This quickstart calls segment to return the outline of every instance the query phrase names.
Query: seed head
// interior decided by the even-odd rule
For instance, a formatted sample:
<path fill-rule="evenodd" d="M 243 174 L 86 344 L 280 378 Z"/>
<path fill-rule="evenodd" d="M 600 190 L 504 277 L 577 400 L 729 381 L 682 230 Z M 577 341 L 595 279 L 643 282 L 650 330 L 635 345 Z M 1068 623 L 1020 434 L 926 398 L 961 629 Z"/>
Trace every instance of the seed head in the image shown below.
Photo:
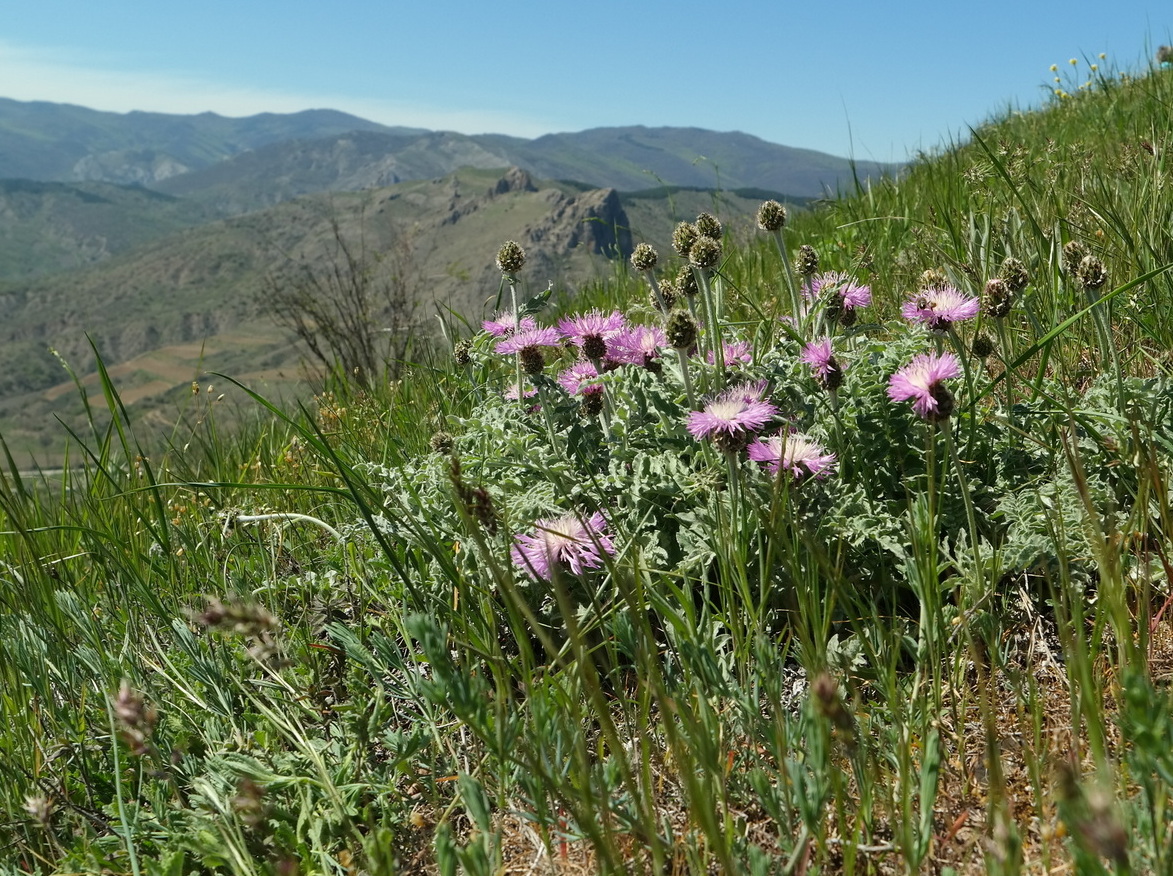
<path fill-rule="evenodd" d="M 1081 243 L 1077 241 L 1071 241 L 1063 247 L 1063 258 L 1065 270 L 1071 275 L 1077 275 L 1081 262 L 1088 254 L 1087 248 Z"/>
<path fill-rule="evenodd" d="M 443 431 L 439 431 L 432 435 L 429 443 L 432 451 L 441 455 L 447 455 L 453 449 L 454 443 L 453 437 L 450 433 Z"/>
<path fill-rule="evenodd" d="M 700 290 L 694 272 L 690 266 L 686 265 L 681 268 L 676 280 L 678 291 L 685 296 L 689 298 L 696 296 Z"/>
<path fill-rule="evenodd" d="M 949 285 L 949 278 L 941 269 L 934 268 L 924 270 L 921 275 L 918 283 L 918 287 L 923 290 L 931 288 L 937 288 L 944 287 Z"/>
<path fill-rule="evenodd" d="M 584 388 L 581 393 L 581 404 L 580 411 L 584 417 L 591 417 L 598 416 L 602 411 L 604 406 L 603 401 L 603 393 L 604 389 L 601 384 L 594 384 Z"/>
<path fill-rule="evenodd" d="M 472 345 L 471 341 L 466 339 L 459 342 L 455 345 L 453 353 L 455 362 L 462 366 L 468 364 L 471 360 L 470 352 Z"/>
<path fill-rule="evenodd" d="M 678 288 L 675 280 L 670 278 L 659 281 L 659 300 L 654 289 L 649 292 L 649 301 L 654 308 L 659 308 L 661 299 L 666 311 L 671 311 L 675 306 L 678 300 Z"/>
<path fill-rule="evenodd" d="M 721 222 L 711 214 L 706 212 L 702 212 L 696 217 L 695 226 L 699 235 L 711 237 L 715 240 L 721 240 L 723 229 Z"/>
<path fill-rule="evenodd" d="M 999 272 L 999 276 L 1004 279 L 1012 292 L 1021 292 L 1029 282 L 1029 274 L 1025 265 L 1022 261 L 1014 257 L 1007 257 L 1002 263 Z"/>
<path fill-rule="evenodd" d="M 687 310 L 677 310 L 672 313 L 665 327 L 665 334 L 669 345 L 678 350 L 689 350 L 695 345 L 698 331 L 697 322 Z"/>
<path fill-rule="evenodd" d="M 526 258 L 525 253 L 521 246 L 513 241 L 507 241 L 499 250 L 496 261 L 499 269 L 503 275 L 512 276 L 519 272 L 524 266 Z"/>
<path fill-rule="evenodd" d="M 986 333 L 981 333 L 974 337 L 971 347 L 971 352 L 976 358 L 984 360 L 994 353 L 995 348 L 993 340 Z"/>
<path fill-rule="evenodd" d="M 983 309 L 986 314 L 994 318 L 999 319 L 1006 317 L 1010 312 L 1013 302 L 1013 293 L 1008 282 L 1000 278 L 995 278 L 988 281 L 983 292 Z"/>
<path fill-rule="evenodd" d="M 795 268 L 798 273 L 806 278 L 812 276 L 818 271 L 819 265 L 819 257 L 817 251 L 811 246 L 807 244 L 803 244 L 799 249 L 795 259 Z"/>
<path fill-rule="evenodd" d="M 757 215 L 757 225 L 763 230 L 771 232 L 779 230 L 785 226 L 788 218 L 786 208 L 776 200 L 768 200 L 760 206 Z"/>
<path fill-rule="evenodd" d="M 658 255 L 655 249 L 649 243 L 640 243 L 635 248 L 631 257 L 631 263 L 638 270 L 642 272 L 648 272 L 654 269 L 658 260 Z"/>
<path fill-rule="evenodd" d="M 700 235 L 693 243 L 688 256 L 691 264 L 696 268 L 707 271 L 717 266 L 721 259 L 722 249 L 719 241 L 706 235 Z"/>
<path fill-rule="evenodd" d="M 522 369 L 527 375 L 534 376 L 543 373 L 545 365 L 544 358 L 540 346 L 534 345 L 524 346 L 519 352 Z"/>
<path fill-rule="evenodd" d="M 687 259 L 694 243 L 699 236 L 697 228 L 692 223 L 682 222 L 675 227 L 672 237 L 672 246 L 679 256 Z"/>
<path fill-rule="evenodd" d="M 1091 290 L 1098 289 L 1107 283 L 1108 275 L 1106 269 L 1102 261 L 1097 257 L 1088 255 L 1081 260 L 1077 270 L 1078 278 L 1085 288 Z"/>

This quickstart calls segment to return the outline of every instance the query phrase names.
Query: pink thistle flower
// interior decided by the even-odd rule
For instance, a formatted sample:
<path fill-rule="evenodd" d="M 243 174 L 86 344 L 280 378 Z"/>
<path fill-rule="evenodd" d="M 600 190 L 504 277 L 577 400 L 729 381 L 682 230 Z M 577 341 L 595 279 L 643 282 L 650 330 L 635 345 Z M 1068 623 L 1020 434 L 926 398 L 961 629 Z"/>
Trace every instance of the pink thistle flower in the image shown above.
<path fill-rule="evenodd" d="M 574 364 L 565 370 L 558 376 L 557 381 L 571 396 L 581 393 L 589 386 L 602 386 L 597 382 L 598 372 L 594 364 L 588 361 L 581 361 Z"/>
<path fill-rule="evenodd" d="M 591 359 L 601 359 L 608 355 L 609 350 L 616 336 L 626 328 L 626 320 L 618 310 L 607 315 L 596 309 L 580 316 L 560 320 L 559 327 L 565 338 L 580 348 L 584 357 Z"/>
<path fill-rule="evenodd" d="M 755 384 L 744 384 L 731 387 L 716 396 L 700 411 L 691 412 L 688 418 L 687 429 L 696 440 L 711 438 L 721 450 L 739 450 L 748 443 L 749 434 L 762 428 L 778 411 L 774 405 L 764 400 L 765 381 Z"/>
<path fill-rule="evenodd" d="M 532 317 L 526 316 L 519 319 L 512 310 L 505 310 L 497 313 L 492 320 L 485 320 L 482 324 L 483 330 L 494 337 L 501 338 L 507 337 L 518 331 L 529 331 L 537 328 L 536 322 Z"/>
<path fill-rule="evenodd" d="M 843 384 L 843 369 L 833 353 L 831 337 L 824 337 L 806 345 L 800 357 L 801 361 L 811 367 L 820 383 L 829 390 L 836 389 Z"/>
<path fill-rule="evenodd" d="M 737 363 L 747 365 L 752 363 L 753 358 L 751 345 L 747 342 L 741 341 L 727 342 L 722 345 L 724 362 L 727 366 Z M 706 356 L 706 362 L 711 365 L 715 364 L 715 356 L 711 350 Z"/>
<path fill-rule="evenodd" d="M 939 422 L 948 418 L 954 409 L 954 399 L 950 391 L 944 386 L 943 381 L 960 375 L 960 366 L 957 357 L 950 353 L 931 353 L 916 355 L 909 363 L 892 375 L 887 393 L 893 401 L 912 401 L 914 411 L 921 417 L 932 422 Z"/>
<path fill-rule="evenodd" d="M 587 520 L 572 512 L 557 518 L 538 519 L 534 524 L 535 534 L 517 535 L 511 551 L 511 558 L 517 567 L 534 577 L 549 580 L 557 569 L 567 569 L 578 576 L 588 569 L 596 569 L 603 565 L 603 554 L 614 555 L 615 547 L 605 532 L 606 521 L 602 513 L 596 512 Z"/>
<path fill-rule="evenodd" d="M 842 310 L 851 311 L 857 308 L 870 306 L 872 301 L 872 293 L 869 286 L 856 283 L 848 274 L 841 272 L 826 272 L 813 278 L 809 287 L 810 297 L 815 298 L 826 295 L 835 299 L 832 303 Z"/>
<path fill-rule="evenodd" d="M 822 478 L 834 470 L 836 459 L 834 454 L 826 453 L 820 444 L 804 434 L 795 432 L 789 434 L 772 436 L 764 439 L 758 439 L 748 445 L 747 452 L 750 459 L 765 464 L 771 474 L 776 475 L 782 470 L 790 472 L 796 480 L 812 476 Z"/>
<path fill-rule="evenodd" d="M 549 327 L 520 330 L 499 341 L 495 348 L 495 352 L 503 354 L 519 353 L 527 348 L 548 347 L 556 347 L 561 345 L 561 336 L 557 330 Z"/>
<path fill-rule="evenodd" d="M 976 297 L 969 297 L 953 286 L 944 285 L 927 288 L 915 294 L 902 308 L 902 315 L 909 321 L 922 323 L 928 330 L 939 333 L 947 331 L 953 323 L 970 319 L 977 315 L 980 309 L 980 299 Z"/>
<path fill-rule="evenodd" d="M 653 360 L 660 357 L 660 349 L 668 344 L 664 331 L 658 327 L 634 326 L 617 333 L 609 345 L 608 354 L 611 359 L 619 362 L 651 368 Z"/>

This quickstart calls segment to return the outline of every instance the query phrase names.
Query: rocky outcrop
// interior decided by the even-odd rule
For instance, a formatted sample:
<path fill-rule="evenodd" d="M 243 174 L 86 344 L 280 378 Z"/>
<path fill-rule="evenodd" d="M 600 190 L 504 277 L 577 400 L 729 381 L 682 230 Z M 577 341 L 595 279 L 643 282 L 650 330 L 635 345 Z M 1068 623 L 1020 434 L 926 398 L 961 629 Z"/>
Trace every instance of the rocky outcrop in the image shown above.
<path fill-rule="evenodd" d="M 169 155 L 151 150 L 118 150 L 97 154 L 88 155 L 77 161 L 72 170 L 71 178 L 80 181 L 104 181 L 122 184 L 148 186 L 188 172 L 190 168 Z"/>
<path fill-rule="evenodd" d="M 565 253 L 581 248 L 592 254 L 626 258 L 632 252 L 632 240 L 628 219 L 615 190 L 608 188 L 589 191 L 575 197 L 560 194 L 547 217 L 539 224 L 527 229 L 527 240 L 534 248 L 553 253 Z"/>

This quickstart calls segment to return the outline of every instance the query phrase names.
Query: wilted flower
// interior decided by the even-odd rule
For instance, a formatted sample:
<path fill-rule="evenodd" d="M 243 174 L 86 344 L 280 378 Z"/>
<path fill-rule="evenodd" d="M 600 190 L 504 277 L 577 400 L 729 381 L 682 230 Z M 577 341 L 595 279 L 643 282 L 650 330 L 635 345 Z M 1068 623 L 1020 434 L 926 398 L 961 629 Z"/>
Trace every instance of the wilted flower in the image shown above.
<path fill-rule="evenodd" d="M 750 459 L 765 464 L 771 474 L 776 475 L 781 471 L 789 471 L 797 480 L 811 476 L 824 477 L 834 469 L 836 458 L 834 454 L 827 453 L 820 444 L 802 433 L 795 432 L 756 440 L 748 445 L 747 452 Z"/>
<path fill-rule="evenodd" d="M 902 308 L 902 315 L 910 321 L 922 323 L 929 331 L 940 332 L 947 331 L 954 323 L 973 318 L 979 311 L 981 304 L 979 298 L 967 296 L 954 286 L 940 286 L 924 289 L 914 295 Z"/>
<path fill-rule="evenodd" d="M 511 551 L 512 560 L 516 566 L 535 577 L 548 580 L 553 576 L 555 569 L 566 569 L 580 576 L 585 570 L 602 567 L 604 554 L 611 555 L 615 553 L 614 545 L 605 532 L 606 521 L 601 512 L 596 512 L 584 521 L 578 514 L 572 512 L 557 518 L 541 519 L 535 522 L 533 535 L 517 535 Z"/>
<path fill-rule="evenodd" d="M 932 422 L 939 422 L 949 418 L 955 405 L 953 397 L 942 381 L 957 377 L 960 373 L 960 366 L 956 356 L 950 353 L 930 353 L 915 356 L 910 363 L 897 371 L 890 379 L 888 394 L 893 401 L 912 401 L 914 410 L 919 416 Z"/>
<path fill-rule="evenodd" d="M 777 407 L 764 400 L 765 382 L 755 384 L 744 384 L 731 387 L 719 394 L 706 404 L 703 410 L 690 412 L 687 427 L 691 435 L 698 440 L 709 438 L 722 450 L 739 450 L 748 443 L 750 433 L 761 429 L 777 412 Z"/>
<path fill-rule="evenodd" d="M 1092 290 L 1101 288 L 1107 281 L 1108 277 L 1107 271 L 1102 261 L 1096 256 L 1088 255 L 1081 260 L 1076 273 L 1080 281 L 1086 289 Z"/>
<path fill-rule="evenodd" d="M 983 307 L 986 314 L 993 318 L 1002 319 L 1010 313 L 1013 303 L 1013 293 L 1007 280 L 1000 278 L 993 278 L 986 283 L 983 294 Z"/>
<path fill-rule="evenodd" d="M 1024 263 L 1015 257 L 1006 257 L 1000 267 L 999 276 L 1006 281 L 1012 292 L 1021 292 L 1029 282 L 1029 273 Z"/>
<path fill-rule="evenodd" d="M 1087 249 L 1083 244 L 1078 241 L 1073 240 L 1068 242 L 1063 248 L 1062 252 L 1065 270 L 1068 274 L 1073 275 L 1077 274 L 1080 265 L 1083 259 L 1089 254 Z"/>

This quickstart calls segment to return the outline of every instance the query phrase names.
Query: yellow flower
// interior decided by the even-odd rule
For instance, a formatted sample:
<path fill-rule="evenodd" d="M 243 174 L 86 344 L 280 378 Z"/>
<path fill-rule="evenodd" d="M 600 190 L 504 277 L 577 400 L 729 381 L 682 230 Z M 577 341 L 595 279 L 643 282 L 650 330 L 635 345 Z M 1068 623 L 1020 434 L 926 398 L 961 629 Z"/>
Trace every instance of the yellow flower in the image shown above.
<path fill-rule="evenodd" d="M 1098 70 L 1098 65 L 1094 64 L 1093 64 L 1089 66 L 1092 72 L 1093 70 L 1093 72 Z"/>
<path fill-rule="evenodd" d="M 1076 66 L 1078 63 L 1078 59 L 1074 58 L 1070 58 L 1069 62 L 1072 66 Z"/>
<path fill-rule="evenodd" d="M 1097 57 L 1101 60 L 1105 60 L 1106 58 L 1106 53 L 1101 52 Z"/>
<path fill-rule="evenodd" d="M 1049 69 L 1053 72 L 1057 72 L 1058 68 L 1057 64 L 1052 64 Z"/>

